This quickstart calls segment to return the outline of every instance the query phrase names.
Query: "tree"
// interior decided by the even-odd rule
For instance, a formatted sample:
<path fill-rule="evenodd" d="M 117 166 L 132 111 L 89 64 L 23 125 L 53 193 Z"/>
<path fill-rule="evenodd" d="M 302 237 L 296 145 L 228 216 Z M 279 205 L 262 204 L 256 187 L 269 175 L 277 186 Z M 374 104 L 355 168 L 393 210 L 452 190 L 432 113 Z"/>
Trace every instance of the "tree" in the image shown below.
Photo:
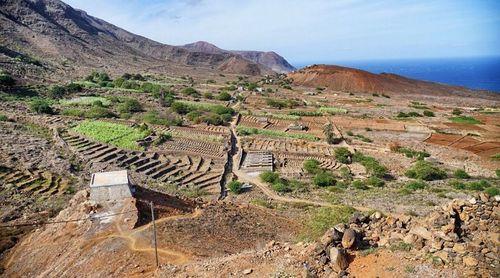
<path fill-rule="evenodd" d="M 177 113 L 183 115 L 181 114 L 186 114 L 190 112 L 190 110 L 189 106 L 181 102 L 173 102 L 171 106 L 172 109 Z"/>
<path fill-rule="evenodd" d="M 56 85 L 55 85 L 51 87 L 48 93 L 48 96 L 51 98 L 55 99 L 59 99 L 63 97 L 66 93 L 66 88 L 62 86 Z"/>
<path fill-rule="evenodd" d="M 427 181 L 438 180 L 446 178 L 447 175 L 445 171 L 440 169 L 428 162 L 423 160 L 419 160 L 407 171 L 406 171 L 405 175 L 410 178 L 419 179 Z"/>
<path fill-rule="evenodd" d="M 223 101 L 227 101 L 231 100 L 231 96 L 228 92 L 224 91 L 220 93 L 217 97 L 218 100 Z"/>
<path fill-rule="evenodd" d="M 138 100 L 134 99 L 128 99 L 121 103 L 117 108 L 120 113 L 133 113 L 142 111 L 142 106 L 140 102 Z"/>
<path fill-rule="evenodd" d="M 242 190 L 242 185 L 239 181 L 233 180 L 228 185 L 228 189 L 232 192 L 236 194 L 238 194 L 242 193 L 243 189 Z"/>

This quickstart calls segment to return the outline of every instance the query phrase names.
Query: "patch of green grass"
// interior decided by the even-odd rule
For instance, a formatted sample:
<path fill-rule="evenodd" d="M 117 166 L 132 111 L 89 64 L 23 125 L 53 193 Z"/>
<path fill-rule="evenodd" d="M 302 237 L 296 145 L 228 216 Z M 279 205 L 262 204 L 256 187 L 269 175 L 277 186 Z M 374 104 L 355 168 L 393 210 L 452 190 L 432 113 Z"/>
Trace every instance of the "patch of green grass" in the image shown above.
<path fill-rule="evenodd" d="M 208 195 L 210 194 L 208 191 L 202 188 L 196 187 L 192 188 L 185 188 L 180 190 L 181 194 L 182 194 L 187 197 L 192 198 L 196 198 Z"/>
<path fill-rule="evenodd" d="M 150 131 L 132 127 L 122 124 L 98 121 L 85 121 L 71 129 L 74 131 L 98 141 L 114 145 L 121 148 L 135 150 L 143 149 L 135 142 L 144 138 L 149 135 Z"/>
<path fill-rule="evenodd" d="M 411 250 L 413 246 L 411 244 L 403 242 L 404 241 L 399 241 L 395 243 L 390 245 L 389 249 L 394 252 L 395 251 L 405 251 L 407 252 Z"/>
<path fill-rule="evenodd" d="M 335 107 L 320 107 L 317 111 L 325 114 L 346 114 L 348 112 L 347 109 Z"/>
<path fill-rule="evenodd" d="M 357 162 L 364 166 L 367 172 L 371 175 L 376 177 L 383 178 L 386 174 L 387 176 L 387 168 L 380 163 L 379 161 L 372 157 L 368 156 L 365 155 L 358 151 L 354 153 L 353 157 L 352 157 L 354 162 Z"/>
<path fill-rule="evenodd" d="M 378 248 L 374 247 L 370 247 L 367 249 L 363 250 L 360 252 L 360 256 L 365 257 L 369 255 L 377 252 Z"/>
<path fill-rule="evenodd" d="M 417 151 L 410 148 L 404 147 L 398 147 L 393 150 L 396 152 L 404 154 L 406 157 L 411 158 L 423 159 L 430 156 L 430 154 L 424 151 Z"/>
<path fill-rule="evenodd" d="M 255 198 L 250 201 L 250 205 L 251 204 L 258 206 L 265 207 L 265 208 L 274 209 L 275 207 L 272 203 L 264 199 L 260 198 Z"/>
<path fill-rule="evenodd" d="M 484 190 L 484 192 L 491 196 L 493 196 L 500 195 L 500 189 L 496 187 L 495 187 L 491 186 L 493 187 L 489 187 Z"/>
<path fill-rule="evenodd" d="M 413 191 L 425 189 L 425 188 L 429 186 L 424 182 L 420 180 L 416 180 L 418 181 L 412 181 L 408 183 L 405 185 L 405 189 L 407 189 Z"/>
<path fill-rule="evenodd" d="M 405 175 L 410 178 L 418 179 L 427 181 L 438 180 L 443 179 L 447 177 L 447 173 L 443 170 L 434 165 L 427 161 L 419 160 L 412 167 L 406 171 Z"/>
<path fill-rule="evenodd" d="M 100 102 L 102 106 L 106 107 L 110 105 L 111 101 L 108 99 L 103 97 L 93 96 L 81 96 L 83 97 L 79 97 L 67 100 L 68 99 L 62 100 L 60 100 L 59 103 L 64 106 L 89 106 L 93 105 L 98 102 Z"/>
<path fill-rule="evenodd" d="M 254 114 L 254 116 L 258 116 L 269 117 L 277 119 L 286 120 L 299 120 L 302 118 L 298 115 L 287 114 L 269 113 L 264 113 L 260 114 Z"/>
<path fill-rule="evenodd" d="M 355 211 L 352 207 L 346 206 L 340 206 L 336 207 L 324 207 L 316 209 L 312 214 L 309 220 L 305 224 L 304 230 L 300 238 L 311 240 L 316 239 L 323 235 L 327 230 L 337 224 L 342 223 L 346 223 L 351 216 Z"/>
<path fill-rule="evenodd" d="M 290 133 L 282 131 L 278 131 L 262 129 L 248 127 L 241 125 L 237 127 L 237 129 L 238 135 L 242 136 L 251 135 L 263 135 L 273 137 L 283 138 L 283 137 L 287 138 L 300 139 L 312 141 L 317 141 L 321 140 L 317 137 L 313 135 L 308 134 Z"/>
<path fill-rule="evenodd" d="M 461 169 L 458 169 L 454 171 L 453 175 L 455 178 L 462 179 L 469 179 L 470 177 L 470 176 L 465 170 Z"/>
<path fill-rule="evenodd" d="M 8 121 L 8 117 L 6 115 L 0 114 L 0 121 Z"/>
<path fill-rule="evenodd" d="M 491 158 L 491 160 L 496 161 L 500 161 L 500 153 L 496 153 L 498 154 L 493 155 L 489 158 Z M 500 178 L 500 175 L 498 175 L 499 176 Z"/>
<path fill-rule="evenodd" d="M 469 116 L 455 116 L 457 117 L 452 117 L 448 119 L 454 123 L 469 124 L 482 124 L 482 122 L 478 120 L 473 117 Z"/>

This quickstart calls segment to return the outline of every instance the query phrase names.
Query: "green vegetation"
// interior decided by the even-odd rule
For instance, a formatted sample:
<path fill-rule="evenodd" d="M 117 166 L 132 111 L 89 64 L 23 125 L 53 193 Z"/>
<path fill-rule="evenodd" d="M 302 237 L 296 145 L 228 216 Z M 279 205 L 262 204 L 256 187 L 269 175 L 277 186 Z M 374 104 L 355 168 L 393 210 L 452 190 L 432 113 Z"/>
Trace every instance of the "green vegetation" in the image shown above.
<path fill-rule="evenodd" d="M 361 190 L 365 190 L 369 189 L 369 188 L 363 180 L 361 180 L 357 179 L 357 180 L 352 181 L 351 185 L 356 189 Z"/>
<path fill-rule="evenodd" d="M 424 116 L 429 117 L 435 117 L 435 116 L 434 112 L 433 112 L 429 110 L 424 110 L 423 113 Z"/>
<path fill-rule="evenodd" d="M 430 154 L 424 151 L 417 151 L 410 148 L 397 146 L 397 147 L 390 149 L 393 150 L 395 152 L 401 153 L 405 155 L 406 157 L 411 158 L 417 158 L 418 160 L 422 160 L 426 157 L 430 157 Z"/>
<path fill-rule="evenodd" d="M 319 187 L 326 187 L 335 185 L 336 181 L 335 178 L 331 172 L 327 171 L 320 171 L 314 176 L 313 181 L 314 185 L 318 186 Z"/>
<path fill-rule="evenodd" d="M 498 154 L 493 155 L 489 158 L 491 158 L 491 160 L 496 161 L 500 161 L 500 153 L 496 153 Z"/>
<path fill-rule="evenodd" d="M 232 193 L 239 194 L 243 191 L 241 182 L 237 181 L 238 180 L 233 180 L 228 184 L 228 188 Z"/>
<path fill-rule="evenodd" d="M 335 148 L 335 159 L 340 162 L 346 164 L 350 164 L 352 159 L 352 153 L 345 147 Z"/>
<path fill-rule="evenodd" d="M 427 104 L 416 101 L 411 101 L 409 105 L 408 106 L 412 108 L 425 110 L 430 109 L 425 105 Z"/>
<path fill-rule="evenodd" d="M 491 186 L 490 182 L 486 180 L 473 181 L 469 182 L 465 182 L 458 180 L 451 180 L 449 183 L 450 186 L 457 190 L 478 191 L 484 191 L 488 193 L 488 194 L 492 196 L 496 195 L 498 194 L 489 194 L 492 193 L 498 192 L 499 188 L 495 186 Z"/>
<path fill-rule="evenodd" d="M 84 116 L 87 118 L 99 119 L 100 118 L 111 118 L 116 116 L 115 114 L 108 109 L 105 109 L 107 108 L 96 106 L 94 106 L 87 111 L 86 111 Z"/>
<path fill-rule="evenodd" d="M 329 123 L 323 127 L 323 132 L 326 138 L 326 142 L 329 144 L 337 144 L 341 142 L 342 138 L 340 137 L 336 137 L 333 131 L 333 125 L 330 123 Z"/>
<path fill-rule="evenodd" d="M 289 112 L 289 115 L 298 116 L 309 116 L 314 117 L 319 116 L 323 116 L 323 113 L 318 111 L 311 111 L 299 110 L 296 110 Z"/>
<path fill-rule="evenodd" d="M 84 121 L 72 129 L 74 131 L 98 141 L 105 143 L 114 145 L 121 148 L 135 150 L 143 149 L 135 142 L 144 138 L 149 135 L 150 131 L 146 129 L 147 130 L 132 127 L 122 124 L 98 121 Z"/>
<path fill-rule="evenodd" d="M 281 114 L 271 113 L 267 112 L 267 113 L 258 114 L 254 114 L 252 115 L 257 116 L 270 117 L 275 119 L 290 120 L 300 120 L 301 118 L 300 116 L 287 114 Z"/>
<path fill-rule="evenodd" d="M 167 132 L 166 133 L 162 133 L 154 140 L 153 144 L 156 146 L 158 146 L 172 139 L 172 134 Z"/>
<path fill-rule="evenodd" d="M 231 96 L 228 92 L 224 91 L 220 93 L 217 97 L 218 100 L 223 101 L 227 101 L 231 100 L 232 97 Z"/>
<path fill-rule="evenodd" d="M 188 119 L 196 123 L 203 122 L 212 125 L 222 125 L 230 121 L 231 121 L 234 110 L 231 108 L 220 105 L 203 103 L 192 102 L 182 101 L 174 101 L 171 107 L 173 111 L 177 113 L 182 115 L 187 114 Z"/>
<path fill-rule="evenodd" d="M 97 102 L 99 102 L 102 104 L 99 106 L 103 106 L 107 107 L 111 104 L 110 100 L 104 97 L 92 96 L 81 96 L 83 97 L 79 97 L 67 100 L 60 100 L 59 103 L 64 106 L 89 106 L 93 105 Z"/>
<path fill-rule="evenodd" d="M 48 101 L 40 99 L 39 99 L 32 101 L 30 104 L 30 109 L 38 114 L 54 114 L 54 112 Z"/>
<path fill-rule="evenodd" d="M 162 116 L 158 111 L 154 110 L 150 110 L 143 115 L 142 118 L 143 121 L 149 124 L 159 125 L 172 126 L 172 125 L 177 126 L 182 125 L 182 118 L 178 117 L 170 117 Z"/>
<path fill-rule="evenodd" d="M 11 86 L 15 85 L 16 82 L 14 78 L 12 78 L 9 74 L 2 72 L 0 72 L 0 86 Z"/>
<path fill-rule="evenodd" d="M 195 97 L 199 97 L 201 96 L 199 92 L 195 89 L 191 87 L 186 87 L 188 88 L 184 88 L 181 92 L 183 94 L 189 96 Z"/>
<path fill-rule="evenodd" d="M 319 161 L 314 159 L 307 159 L 309 160 L 305 160 L 303 164 L 303 168 L 310 174 L 315 174 L 319 172 L 321 170 Z"/>
<path fill-rule="evenodd" d="M 446 171 L 440 169 L 434 165 L 428 162 L 423 160 L 419 160 L 408 170 L 406 171 L 405 175 L 410 178 L 419 179 L 427 181 L 438 180 L 443 179 L 447 177 Z"/>
<path fill-rule="evenodd" d="M 449 120 L 455 123 L 468 124 L 481 124 L 483 123 L 473 117 L 469 116 L 455 116 L 457 117 L 453 117 L 449 118 Z"/>
<path fill-rule="evenodd" d="M 462 114 L 462 111 L 460 109 L 456 108 L 455 107 L 452 111 L 452 114 L 458 116 Z"/>
<path fill-rule="evenodd" d="M 403 241 L 398 241 L 398 242 L 391 244 L 389 249 L 394 252 L 395 251 L 406 251 L 406 252 L 410 251 L 413 247 L 412 245 Z"/>
<path fill-rule="evenodd" d="M 272 189 L 277 192 L 282 192 L 282 193 L 294 191 L 302 192 L 307 190 L 307 185 L 296 180 L 291 180 L 289 181 L 285 179 L 280 178 L 278 173 L 270 171 L 266 171 L 261 173 L 259 177 L 264 182 L 270 184 Z"/>
<path fill-rule="evenodd" d="M 318 110 L 319 112 L 329 114 L 331 115 L 336 114 L 346 114 L 348 112 L 347 109 L 335 107 L 320 107 Z"/>
<path fill-rule="evenodd" d="M 372 176 L 379 177 L 377 178 L 382 178 L 386 176 L 388 171 L 386 167 L 381 164 L 375 158 L 368 156 L 365 155 L 360 152 L 355 152 L 353 156 L 352 157 L 353 161 L 359 163 L 364 166 L 367 172 Z"/>
<path fill-rule="evenodd" d="M 126 100 L 119 104 L 118 108 L 117 109 L 119 113 L 133 113 L 142 111 L 142 106 L 140 102 L 138 100 L 134 99 L 126 99 Z"/>
<path fill-rule="evenodd" d="M 0 121 L 8 121 L 9 120 L 7 116 L 2 114 L 0 114 Z"/>
<path fill-rule="evenodd" d="M 344 206 L 338 206 L 336 207 L 324 207 L 316 209 L 310 218 L 305 224 L 301 237 L 304 240 L 314 240 L 318 238 L 323 235 L 326 231 L 337 224 L 342 223 L 346 223 L 355 211 L 352 207 Z"/>
<path fill-rule="evenodd" d="M 260 176 L 259 176 L 261 180 L 267 183 L 274 183 L 279 180 L 279 174 L 271 171 L 266 171 L 262 173 L 261 172 Z"/>
<path fill-rule="evenodd" d="M 484 192 L 491 196 L 493 196 L 500 195 L 500 189 L 496 187 L 489 187 L 485 189 Z"/>
<path fill-rule="evenodd" d="M 420 117 L 424 116 L 418 113 L 419 112 L 412 111 L 407 113 L 403 112 L 399 112 L 397 116 L 395 117 L 400 118 L 405 118 L 416 117 Z"/>
<path fill-rule="evenodd" d="M 263 135 L 272 137 L 276 137 L 283 138 L 283 137 L 288 138 L 300 139 L 312 141 L 319 141 L 319 138 L 315 136 L 308 134 L 289 133 L 287 132 L 270 130 L 253 128 L 240 125 L 240 126 L 237 127 L 237 131 L 238 135 L 242 136 L 255 135 Z"/>
<path fill-rule="evenodd" d="M 413 191 L 424 189 L 428 186 L 424 181 L 420 180 L 414 180 L 416 181 L 412 181 L 406 184 L 404 188 L 408 190 Z"/>
<path fill-rule="evenodd" d="M 470 177 L 470 176 L 465 170 L 461 169 L 458 169 L 454 171 L 453 175 L 455 178 L 462 179 L 469 179 Z"/>
<path fill-rule="evenodd" d="M 291 99 L 284 100 L 280 100 L 269 98 L 266 99 L 266 104 L 271 107 L 279 109 L 286 108 L 293 108 L 299 105 L 300 104 L 296 101 Z"/>

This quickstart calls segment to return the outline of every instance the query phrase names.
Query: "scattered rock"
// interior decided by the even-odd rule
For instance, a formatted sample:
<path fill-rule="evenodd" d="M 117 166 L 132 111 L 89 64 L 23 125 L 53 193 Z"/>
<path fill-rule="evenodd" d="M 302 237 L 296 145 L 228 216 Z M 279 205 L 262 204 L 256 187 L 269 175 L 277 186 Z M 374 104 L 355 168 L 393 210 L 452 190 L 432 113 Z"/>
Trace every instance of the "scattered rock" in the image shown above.
<path fill-rule="evenodd" d="M 471 267 L 477 266 L 478 262 L 476 259 L 470 256 L 467 256 L 463 258 L 463 261 L 464 265 Z"/>
<path fill-rule="evenodd" d="M 253 271 L 253 269 L 249 268 L 242 271 L 244 272 L 241 272 L 245 275 L 251 274 Z"/>
<path fill-rule="evenodd" d="M 333 269 L 338 270 L 343 270 L 347 269 L 348 265 L 348 262 L 345 250 L 340 248 L 333 247 L 329 249 L 329 253 L 330 263 Z"/>
<path fill-rule="evenodd" d="M 355 247 L 356 235 L 355 231 L 352 229 L 346 229 L 344 233 L 342 239 L 342 246 L 345 248 L 353 248 Z"/>

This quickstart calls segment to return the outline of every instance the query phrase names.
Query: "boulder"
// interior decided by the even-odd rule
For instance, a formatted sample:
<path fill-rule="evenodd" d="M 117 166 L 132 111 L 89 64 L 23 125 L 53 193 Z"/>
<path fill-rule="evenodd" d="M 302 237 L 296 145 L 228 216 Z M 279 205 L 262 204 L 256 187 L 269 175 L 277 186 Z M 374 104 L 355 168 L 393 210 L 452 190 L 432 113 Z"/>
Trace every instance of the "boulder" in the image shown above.
<path fill-rule="evenodd" d="M 426 228 L 422 226 L 415 226 L 417 227 L 413 227 L 410 231 L 411 234 L 414 234 L 418 236 L 424 238 L 422 239 L 431 240 L 432 238 L 432 233 Z"/>
<path fill-rule="evenodd" d="M 473 267 L 477 265 L 478 263 L 478 261 L 474 258 L 470 256 L 467 256 L 463 258 L 463 264 L 466 266 Z"/>
<path fill-rule="evenodd" d="M 345 270 L 348 266 L 348 262 L 347 257 L 345 250 L 340 248 L 333 247 L 329 249 L 329 251 L 330 263 L 333 269 L 339 271 Z"/>
<path fill-rule="evenodd" d="M 342 238 L 342 246 L 345 248 L 353 248 L 355 247 L 356 235 L 355 231 L 352 229 L 346 229 Z"/>

